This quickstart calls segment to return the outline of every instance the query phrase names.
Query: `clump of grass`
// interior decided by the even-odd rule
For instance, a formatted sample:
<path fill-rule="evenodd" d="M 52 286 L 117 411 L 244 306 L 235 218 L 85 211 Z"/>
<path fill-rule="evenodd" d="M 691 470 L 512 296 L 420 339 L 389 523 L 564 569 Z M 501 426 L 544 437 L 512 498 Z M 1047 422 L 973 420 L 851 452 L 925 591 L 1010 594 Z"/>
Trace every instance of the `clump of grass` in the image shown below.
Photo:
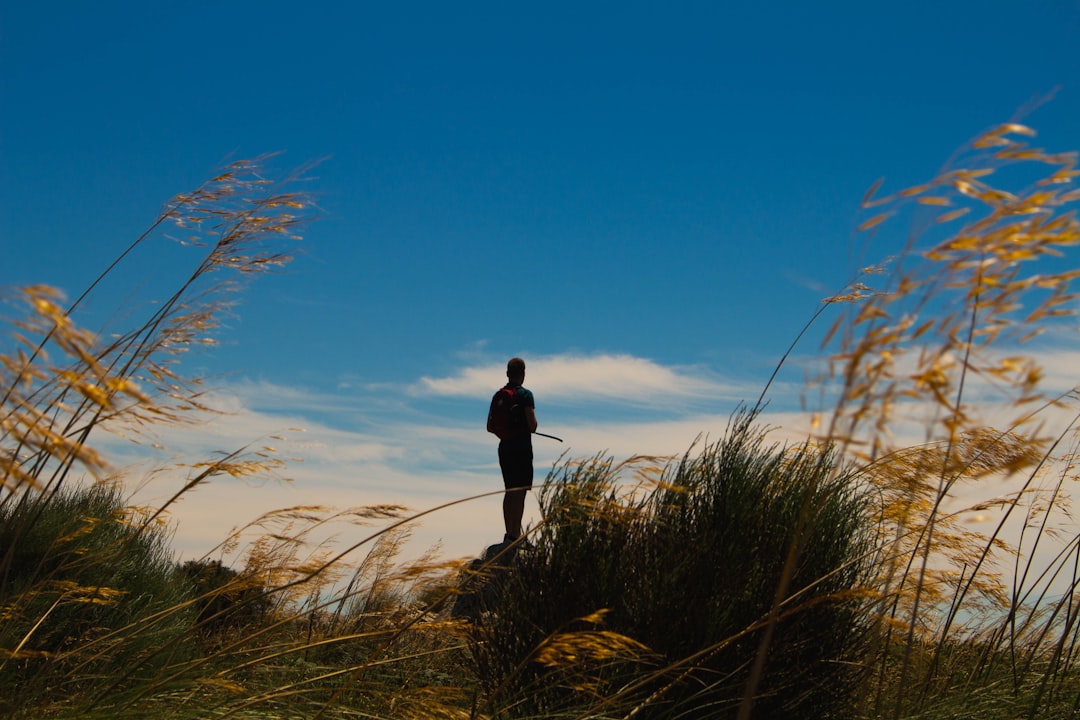
<path fill-rule="evenodd" d="M 852 681 L 864 628 L 858 609 L 868 574 L 869 527 L 865 496 L 846 474 L 837 472 L 837 457 L 826 449 L 806 445 L 790 448 L 767 445 L 751 414 L 737 415 L 724 439 L 688 453 L 680 462 L 664 467 L 652 485 L 627 494 L 617 466 L 604 459 L 562 466 L 540 495 L 545 520 L 529 538 L 533 546 L 517 550 L 508 574 L 498 576 L 497 605 L 480 621 L 473 649 L 490 703 L 501 717 L 593 717 L 708 718 L 732 715 L 743 705 L 754 705 L 754 717 L 841 716 L 850 708 Z M 754 662 L 760 647 L 767 662 L 758 667 Z"/>
<path fill-rule="evenodd" d="M 184 639 L 193 618 L 185 609 L 190 594 L 172 559 L 164 532 L 139 532 L 138 523 L 115 486 L 101 484 L 61 489 L 47 498 L 28 493 L 0 507 L 0 547 L 5 548 L 2 566 L 3 620 L 0 641 L 0 686 L 4 714 L 16 715 L 27 709 L 51 705 L 51 698 L 90 692 L 100 677 L 126 673 L 129 666 L 137 666 L 140 678 L 152 675 L 164 666 L 188 658 L 195 650 Z"/>

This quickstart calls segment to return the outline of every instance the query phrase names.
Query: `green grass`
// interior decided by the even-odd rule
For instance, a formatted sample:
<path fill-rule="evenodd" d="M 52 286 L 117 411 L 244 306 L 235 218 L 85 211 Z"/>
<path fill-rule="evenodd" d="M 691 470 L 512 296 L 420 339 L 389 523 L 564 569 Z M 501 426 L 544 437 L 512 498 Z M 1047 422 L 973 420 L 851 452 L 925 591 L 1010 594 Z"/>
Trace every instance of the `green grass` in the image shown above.
<path fill-rule="evenodd" d="M 101 678 L 131 675 L 116 688 L 136 686 L 165 666 L 197 651 L 190 642 L 191 613 L 184 608 L 190 592 L 172 561 L 164 533 L 141 533 L 133 524 L 116 487 L 93 485 L 46 495 L 24 494 L 0 505 L 0 547 L 5 548 L 0 599 L 5 614 L 0 645 L 11 653 L 0 664 L 0 696 L 6 711 L 12 715 L 51 704 L 57 697 L 94 693 Z"/>

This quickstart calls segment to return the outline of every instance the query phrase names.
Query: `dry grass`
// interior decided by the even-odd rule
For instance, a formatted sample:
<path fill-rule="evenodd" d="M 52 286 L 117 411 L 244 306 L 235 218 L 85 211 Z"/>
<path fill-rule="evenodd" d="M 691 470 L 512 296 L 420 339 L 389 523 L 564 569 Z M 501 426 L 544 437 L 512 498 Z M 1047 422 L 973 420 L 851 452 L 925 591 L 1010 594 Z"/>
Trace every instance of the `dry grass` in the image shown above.
<path fill-rule="evenodd" d="M 815 381 L 830 405 L 815 417 L 816 438 L 838 445 L 861 464 L 861 474 L 879 492 L 878 613 L 882 642 L 874 707 L 898 717 L 925 711 L 961 676 L 972 697 L 982 692 L 987 668 L 1004 653 L 1028 659 L 1008 668 L 1011 687 L 1026 687 L 1038 657 L 1060 688 L 1072 682 L 1071 599 L 1077 587 L 1071 565 L 1077 537 L 1057 539 L 1065 551 L 1042 566 L 1034 547 L 1019 544 L 1051 540 L 1053 514 L 1068 511 L 1064 485 L 1073 474 L 1073 425 L 1077 410 L 1073 388 L 1043 390 L 1044 371 L 1031 342 L 1048 329 L 1061 329 L 1076 310 L 1073 283 L 1080 272 L 1064 253 L 1080 241 L 1080 225 L 1070 207 L 1080 198 L 1075 182 L 1076 153 L 1050 153 L 1027 145 L 1033 130 L 1009 123 L 980 136 L 933 180 L 878 199 L 875 187 L 862 202 L 870 217 L 858 229 L 872 235 L 884 231 L 907 211 L 913 220 L 904 248 L 884 267 L 874 267 L 842 294 L 827 301 L 847 306 L 827 336 L 833 347 L 827 372 Z M 983 655 L 945 668 L 947 650 L 957 643 L 978 645 Z M 989 533 L 976 530 L 963 521 L 977 512 L 999 521 Z M 1043 712 L 1035 701 L 1030 709 L 1033 717 Z M 1020 535 L 1011 518 L 1029 530 Z"/>
<path fill-rule="evenodd" d="M 167 509 L 187 493 L 218 477 L 272 476 L 283 464 L 270 448 L 242 449 L 177 464 L 174 474 L 183 478 L 167 502 L 156 508 L 124 507 L 109 464 L 92 442 L 102 431 L 154 442 L 156 428 L 206 412 L 201 381 L 177 373 L 177 358 L 195 347 L 214 342 L 214 329 L 240 279 L 276 268 L 288 260 L 283 243 L 293 242 L 311 210 L 310 197 L 287 189 L 301 174 L 268 180 L 264 159 L 234 163 L 194 192 L 176 196 L 141 236 L 72 303 L 50 287 L 28 287 L 9 293 L 18 311 L 10 325 L 15 347 L 3 354 L 0 369 L 0 503 L 5 541 L 0 552 L 0 684 L 4 689 L 0 710 L 5 716 L 106 717 L 243 717 L 268 713 L 333 718 L 361 707 L 399 717 L 435 717 L 440 695 L 459 702 L 461 693 L 446 678 L 416 688 L 415 674 L 454 665 L 454 628 L 412 604 L 412 600 L 454 568 L 428 561 L 401 568 L 393 563 L 407 526 L 391 531 L 369 528 L 361 541 L 343 550 L 335 546 L 331 529 L 402 519 L 403 507 L 385 506 L 335 510 L 317 507 L 289 507 L 255 519 L 210 553 L 236 560 L 238 572 L 208 559 L 187 566 L 191 579 L 167 559 Z M 124 312 L 130 328 L 102 337 L 77 326 L 78 310 L 97 286 L 143 244 L 179 241 L 190 249 L 191 269 L 171 293 Z"/>
<path fill-rule="evenodd" d="M 237 280 L 278 267 L 310 211 L 310 198 L 266 177 L 261 162 L 237 162 L 195 192 L 175 197 L 146 231 L 73 302 L 47 287 L 10 291 L 12 347 L 0 357 L 0 506 L 5 542 L 0 548 L 0 714 L 12 717 L 383 717 L 387 718 L 602 717 L 771 717 L 769 708 L 794 707 L 807 696 L 783 697 L 811 672 L 799 665 L 778 685 L 770 674 L 781 657 L 806 658 L 800 618 L 833 618 L 870 641 L 837 648 L 861 683 L 836 685 L 851 694 L 836 706 L 862 717 L 1061 717 L 1078 712 L 1080 538 L 1068 513 L 1080 415 L 1075 388 L 1046 387 L 1039 335 L 1070 329 L 1078 270 L 1065 253 L 1079 241 L 1075 156 L 1030 147 L 1031 129 L 1010 123 L 978 137 L 931 181 L 882 197 L 868 192 L 859 233 L 901 249 L 824 303 L 814 319 L 839 311 L 824 345 L 828 363 L 806 392 L 822 398 L 808 443 L 775 454 L 765 447 L 724 455 L 724 444 L 699 448 L 674 464 L 652 457 L 618 466 L 598 458 L 565 465 L 533 539 L 555 568 L 580 568 L 545 589 L 546 624 L 488 637 L 447 617 L 461 568 L 431 556 L 403 568 L 396 558 L 410 523 L 422 520 L 401 507 L 287 508 L 253 520 L 183 576 L 167 557 L 166 512 L 184 494 L 220 476 L 272 475 L 282 464 L 270 448 L 236 450 L 177 466 L 183 479 L 160 508 L 119 505 L 110 466 L 93 441 L 103 431 L 137 440 L 206 410 L 201 382 L 183 377 L 175 365 L 181 354 L 212 340 Z M 78 327 L 79 309 L 98 285 L 144 243 L 161 242 L 178 231 L 191 253 L 192 267 L 173 292 L 128 312 L 129 328 L 104 337 Z M 743 614 L 700 615 L 697 645 L 677 622 L 688 606 L 677 590 L 649 593 L 643 575 L 672 578 L 667 588 L 696 588 L 702 579 L 665 524 L 700 519 L 702 497 L 735 514 L 720 526 L 701 525 L 702 539 L 741 579 L 713 577 L 712 599 L 735 591 Z M 804 570 L 851 508 L 856 557 L 824 558 L 817 576 Z M 750 514 L 770 502 L 786 533 L 751 532 Z M 623 599 L 606 604 L 604 587 L 558 599 L 570 585 L 597 585 L 602 574 Z M 541 553 L 522 551 L 521 561 L 494 575 L 512 584 Z M 668 552 L 627 563 L 627 539 Z M 338 547 L 334 529 L 360 527 L 359 541 Z M 757 492 L 731 500 L 732 476 Z M 853 500 L 822 515 L 828 497 Z M 613 490 L 629 478 L 638 490 L 623 496 Z M 750 427 L 734 419 L 730 444 Z M 906 216 L 909 230 L 897 241 L 892 233 Z M 977 515 L 991 522 L 987 531 L 968 521 Z"/>

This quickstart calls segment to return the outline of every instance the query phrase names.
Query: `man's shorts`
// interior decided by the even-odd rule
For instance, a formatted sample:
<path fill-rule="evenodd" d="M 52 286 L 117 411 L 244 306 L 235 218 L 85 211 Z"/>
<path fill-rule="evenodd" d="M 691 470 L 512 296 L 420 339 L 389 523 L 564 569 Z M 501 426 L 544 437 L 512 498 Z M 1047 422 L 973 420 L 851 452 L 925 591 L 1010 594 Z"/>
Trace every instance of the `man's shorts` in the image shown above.
<path fill-rule="evenodd" d="M 499 462 L 503 477 L 505 489 L 522 488 L 531 488 L 533 481 L 533 456 L 531 443 L 527 444 L 504 441 L 499 444 Z"/>

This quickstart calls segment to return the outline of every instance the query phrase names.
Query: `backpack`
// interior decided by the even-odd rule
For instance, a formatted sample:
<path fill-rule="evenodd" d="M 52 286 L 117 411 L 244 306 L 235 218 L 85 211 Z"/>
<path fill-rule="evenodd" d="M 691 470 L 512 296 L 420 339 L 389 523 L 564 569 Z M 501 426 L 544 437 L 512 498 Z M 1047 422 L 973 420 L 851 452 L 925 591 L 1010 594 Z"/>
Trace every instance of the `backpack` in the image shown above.
<path fill-rule="evenodd" d="M 502 387 L 493 395 L 489 411 L 489 423 L 494 433 L 501 441 L 527 433 L 524 420 L 524 414 L 517 400 L 516 388 Z"/>

